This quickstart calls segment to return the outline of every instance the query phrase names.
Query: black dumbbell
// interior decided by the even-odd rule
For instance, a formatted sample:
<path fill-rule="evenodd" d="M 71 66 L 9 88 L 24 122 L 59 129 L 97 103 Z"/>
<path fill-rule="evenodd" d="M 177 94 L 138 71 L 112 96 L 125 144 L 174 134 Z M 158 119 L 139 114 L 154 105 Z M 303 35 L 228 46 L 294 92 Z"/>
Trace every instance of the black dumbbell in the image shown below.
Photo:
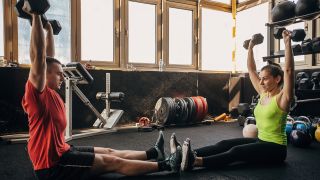
<path fill-rule="evenodd" d="M 59 21 L 55 20 L 49 20 L 49 22 L 51 25 L 53 30 L 53 34 L 56 35 L 58 35 L 62 29 L 61 24 L 60 25 Z"/>
<path fill-rule="evenodd" d="M 299 87 L 299 84 L 301 80 L 301 79 L 305 78 L 309 78 L 309 75 L 305 72 L 300 72 L 296 74 L 296 89 L 300 88 Z"/>
<path fill-rule="evenodd" d="M 41 15 L 41 20 L 44 27 L 48 22 L 51 24 L 53 30 L 53 34 L 56 35 L 58 35 L 62 28 L 58 20 L 48 20 L 45 15 L 44 13 L 50 8 L 50 5 L 48 1 L 46 0 L 37 0 L 36 2 L 33 0 L 21 0 L 19 1 L 18 1 L 15 7 L 15 10 L 18 16 L 18 17 L 26 19 L 30 20 L 29 21 L 30 25 L 32 25 L 32 16 L 24 11 L 23 8 L 24 4 L 26 4 L 26 6 L 30 6 L 30 8 L 28 8 L 28 11 Z"/>
<path fill-rule="evenodd" d="M 302 51 L 302 52 L 306 52 L 304 53 L 308 52 L 312 52 L 313 50 L 313 44 L 311 39 L 309 39 L 302 41 L 301 45 Z"/>
<path fill-rule="evenodd" d="M 305 90 L 312 89 L 313 84 L 312 83 L 310 79 L 308 78 L 302 78 L 299 83 L 299 85 L 298 89 L 301 90 Z"/>
<path fill-rule="evenodd" d="M 301 45 L 299 44 L 294 44 L 296 45 L 292 45 L 292 49 L 294 53 L 295 54 L 303 52 L 302 51 Z"/>
<path fill-rule="evenodd" d="M 255 45 L 263 43 L 264 37 L 262 34 L 258 33 L 259 34 L 254 34 L 252 37 L 252 41 Z M 250 39 L 249 39 L 245 41 L 244 40 L 243 47 L 246 49 L 248 49 L 250 41 Z"/>
<path fill-rule="evenodd" d="M 320 37 L 315 37 L 317 38 L 313 38 L 312 41 L 313 50 L 316 51 L 320 51 Z"/>
<path fill-rule="evenodd" d="M 34 13 L 40 15 L 44 14 L 50 7 L 50 2 L 49 4 L 48 0 L 21 0 L 19 1 L 18 1 L 15 7 L 15 10 L 19 18 L 20 17 L 26 19 L 30 19 L 31 17 L 31 15 L 27 13 L 23 10 L 23 6 L 25 6 L 27 11 L 31 13 Z"/>
<path fill-rule="evenodd" d="M 291 37 L 292 41 L 296 42 L 303 41 L 306 36 L 306 34 L 304 30 L 305 29 L 296 29 L 292 31 L 290 31 L 291 33 Z M 274 36 L 276 39 L 280 39 L 284 38 L 282 36 L 282 32 L 287 29 L 283 28 L 275 28 L 274 31 Z"/>
<path fill-rule="evenodd" d="M 312 84 L 313 82 L 313 86 L 312 90 L 315 90 L 320 89 L 320 83 L 319 85 L 320 81 L 320 72 L 319 71 L 317 72 L 313 72 L 311 78 Z"/>

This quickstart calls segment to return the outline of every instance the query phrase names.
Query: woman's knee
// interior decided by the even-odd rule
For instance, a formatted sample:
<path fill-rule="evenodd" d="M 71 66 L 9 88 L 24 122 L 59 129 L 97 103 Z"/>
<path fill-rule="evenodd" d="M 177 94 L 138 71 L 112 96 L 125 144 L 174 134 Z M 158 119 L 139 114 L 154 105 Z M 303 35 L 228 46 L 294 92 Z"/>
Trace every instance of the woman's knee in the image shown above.
<path fill-rule="evenodd" d="M 230 144 L 229 140 L 222 140 L 217 143 L 215 144 L 221 146 L 225 146 Z"/>

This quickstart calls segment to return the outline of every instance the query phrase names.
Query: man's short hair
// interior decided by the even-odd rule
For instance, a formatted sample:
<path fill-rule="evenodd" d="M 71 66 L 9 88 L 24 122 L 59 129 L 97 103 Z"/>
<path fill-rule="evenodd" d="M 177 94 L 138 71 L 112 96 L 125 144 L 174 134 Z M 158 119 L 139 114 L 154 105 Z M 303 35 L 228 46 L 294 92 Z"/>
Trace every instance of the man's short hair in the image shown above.
<path fill-rule="evenodd" d="M 46 62 L 47 66 L 48 67 L 55 63 L 62 65 L 60 61 L 52 57 L 47 56 L 46 58 Z"/>

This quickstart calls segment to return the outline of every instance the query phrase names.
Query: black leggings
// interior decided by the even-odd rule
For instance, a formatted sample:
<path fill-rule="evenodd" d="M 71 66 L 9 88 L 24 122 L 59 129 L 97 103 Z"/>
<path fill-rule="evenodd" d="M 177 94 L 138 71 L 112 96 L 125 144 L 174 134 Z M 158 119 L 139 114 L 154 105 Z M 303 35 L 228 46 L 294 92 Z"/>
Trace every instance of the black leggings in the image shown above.
<path fill-rule="evenodd" d="M 228 165 L 235 162 L 258 163 L 278 163 L 282 162 L 286 159 L 287 153 L 287 149 L 285 145 L 280 145 L 275 143 L 267 142 L 254 138 L 237 138 L 235 139 L 223 140 L 214 145 L 203 147 L 195 150 L 197 157 L 203 157 L 203 167 L 212 168 L 220 167 Z"/>

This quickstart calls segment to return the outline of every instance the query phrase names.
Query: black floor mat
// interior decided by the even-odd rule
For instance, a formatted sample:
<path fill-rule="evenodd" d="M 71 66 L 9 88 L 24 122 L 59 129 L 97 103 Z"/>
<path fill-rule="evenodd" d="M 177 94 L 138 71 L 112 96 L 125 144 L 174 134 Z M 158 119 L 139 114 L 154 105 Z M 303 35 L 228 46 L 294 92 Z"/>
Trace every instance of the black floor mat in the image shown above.
<path fill-rule="evenodd" d="M 293 147 L 292 145 L 288 145 L 288 155 L 285 163 L 278 165 L 271 165 L 259 166 L 244 164 L 237 164 L 224 168 L 212 170 L 210 169 L 197 169 L 190 172 L 184 172 L 180 174 L 174 174 L 166 172 L 155 173 L 143 176 L 131 177 L 127 177 L 119 174 L 109 173 L 102 176 L 96 179 L 188 179 L 192 180 L 197 179 L 240 179 L 269 179 L 273 180 L 292 179 L 300 179 L 313 180 L 320 179 L 320 143 L 313 142 L 310 147 L 305 149 Z M 172 132 L 176 132 L 177 138 L 181 143 L 187 137 L 191 138 L 192 147 L 197 148 L 216 143 L 221 140 L 231 138 L 242 137 L 242 128 L 236 123 L 216 123 L 212 125 L 204 125 L 188 127 L 166 128 L 164 132 L 166 143 L 165 151 L 169 153 L 169 138 Z M 126 132 L 120 132 L 90 137 L 71 141 L 70 144 L 77 145 L 87 145 L 105 147 L 109 147 L 123 150 L 127 149 L 138 150 L 145 150 L 151 147 L 157 139 L 158 131 L 156 130 L 152 132 L 138 132 L 134 131 Z M 0 180 L 33 179 L 32 167 L 24 150 L 25 144 L 15 144 L 13 145 L 4 145 L 0 146 Z"/>

